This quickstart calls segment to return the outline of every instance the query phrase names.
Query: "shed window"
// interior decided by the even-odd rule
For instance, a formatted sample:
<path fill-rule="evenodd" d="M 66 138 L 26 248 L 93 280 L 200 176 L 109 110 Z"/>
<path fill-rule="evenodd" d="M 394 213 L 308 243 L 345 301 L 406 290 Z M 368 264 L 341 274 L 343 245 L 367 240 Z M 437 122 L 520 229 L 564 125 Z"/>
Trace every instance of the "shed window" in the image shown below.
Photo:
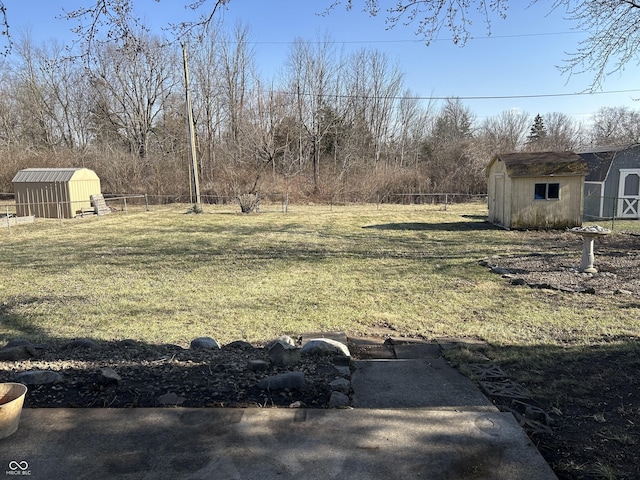
<path fill-rule="evenodd" d="M 536 183 L 534 190 L 534 199 L 539 200 L 559 199 L 560 187 L 559 183 Z"/>

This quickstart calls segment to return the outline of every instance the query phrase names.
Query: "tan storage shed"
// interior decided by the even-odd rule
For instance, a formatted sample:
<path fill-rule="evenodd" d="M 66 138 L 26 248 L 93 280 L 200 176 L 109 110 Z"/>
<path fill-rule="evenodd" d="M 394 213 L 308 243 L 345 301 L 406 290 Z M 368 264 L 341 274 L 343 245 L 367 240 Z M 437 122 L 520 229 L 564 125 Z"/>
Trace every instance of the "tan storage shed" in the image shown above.
<path fill-rule="evenodd" d="M 497 154 L 487 166 L 489 222 L 508 228 L 517 229 L 556 229 L 576 227 L 582 225 L 583 203 L 583 187 L 588 168 L 586 162 L 574 152 L 532 152 L 522 153 Z"/>
<path fill-rule="evenodd" d="M 28 168 L 18 172 L 12 180 L 15 195 L 17 216 L 34 216 L 44 218 L 73 218 L 83 210 L 92 209 L 90 196 L 101 194 L 100 178 L 92 170 L 85 168 Z"/>

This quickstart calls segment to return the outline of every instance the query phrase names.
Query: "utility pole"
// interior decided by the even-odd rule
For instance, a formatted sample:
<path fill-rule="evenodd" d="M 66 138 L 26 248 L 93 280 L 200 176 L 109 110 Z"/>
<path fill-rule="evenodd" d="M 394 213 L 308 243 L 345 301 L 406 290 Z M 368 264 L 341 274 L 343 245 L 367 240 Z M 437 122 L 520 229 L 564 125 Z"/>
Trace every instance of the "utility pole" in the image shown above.
<path fill-rule="evenodd" d="M 186 101 L 188 128 L 190 139 L 190 202 L 194 202 L 196 206 L 201 208 L 201 201 L 199 183 L 199 173 L 196 153 L 195 128 L 193 114 L 190 91 L 188 66 L 186 49 L 184 43 L 182 43 L 183 62 L 185 79 Z"/>

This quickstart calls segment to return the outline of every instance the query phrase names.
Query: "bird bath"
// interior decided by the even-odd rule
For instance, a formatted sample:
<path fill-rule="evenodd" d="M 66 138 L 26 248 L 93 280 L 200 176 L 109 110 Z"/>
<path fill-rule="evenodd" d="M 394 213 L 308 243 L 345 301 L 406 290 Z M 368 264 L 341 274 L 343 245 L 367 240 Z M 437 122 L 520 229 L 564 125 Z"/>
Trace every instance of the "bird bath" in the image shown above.
<path fill-rule="evenodd" d="M 590 273 L 597 273 L 597 270 L 594 266 L 595 255 L 594 254 L 594 242 L 595 238 L 603 236 L 611 232 L 610 230 L 596 225 L 597 226 L 579 227 L 575 227 L 568 230 L 573 233 L 582 236 L 583 240 L 583 250 L 580 269 L 581 272 Z"/>

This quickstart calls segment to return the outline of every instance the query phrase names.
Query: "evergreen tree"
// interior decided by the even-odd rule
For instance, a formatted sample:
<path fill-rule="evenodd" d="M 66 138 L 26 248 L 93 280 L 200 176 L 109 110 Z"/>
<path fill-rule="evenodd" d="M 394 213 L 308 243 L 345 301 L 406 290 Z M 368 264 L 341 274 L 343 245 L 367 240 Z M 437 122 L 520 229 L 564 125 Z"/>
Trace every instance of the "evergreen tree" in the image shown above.
<path fill-rule="evenodd" d="M 531 147 L 543 146 L 547 137 L 547 132 L 542 116 L 538 113 L 535 118 L 529 134 L 527 138 L 527 142 L 530 148 Z"/>

